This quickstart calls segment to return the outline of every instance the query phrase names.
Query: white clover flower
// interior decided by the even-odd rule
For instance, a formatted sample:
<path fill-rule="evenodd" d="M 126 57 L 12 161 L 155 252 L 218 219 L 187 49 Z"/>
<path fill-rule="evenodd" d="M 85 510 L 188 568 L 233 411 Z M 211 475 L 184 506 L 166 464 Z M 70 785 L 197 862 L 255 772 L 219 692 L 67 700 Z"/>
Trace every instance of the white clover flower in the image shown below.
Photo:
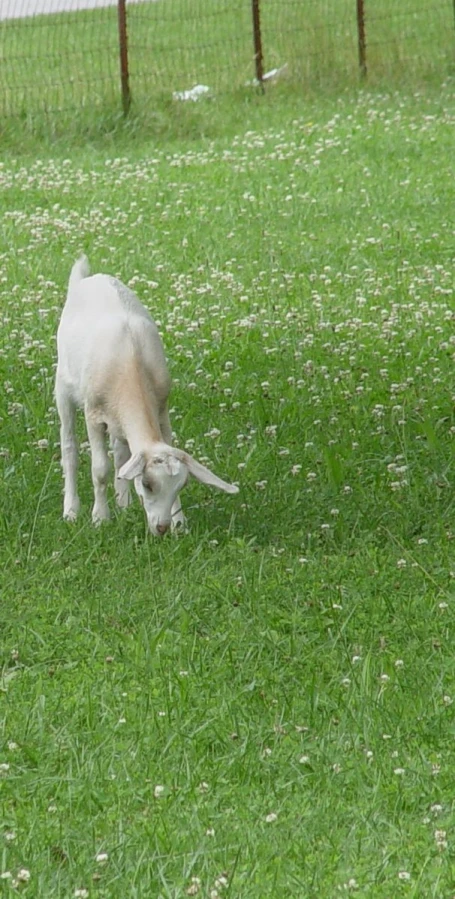
<path fill-rule="evenodd" d="M 279 816 L 275 813 L 269 813 L 265 818 L 266 823 L 272 823 L 276 821 L 278 817 Z"/>

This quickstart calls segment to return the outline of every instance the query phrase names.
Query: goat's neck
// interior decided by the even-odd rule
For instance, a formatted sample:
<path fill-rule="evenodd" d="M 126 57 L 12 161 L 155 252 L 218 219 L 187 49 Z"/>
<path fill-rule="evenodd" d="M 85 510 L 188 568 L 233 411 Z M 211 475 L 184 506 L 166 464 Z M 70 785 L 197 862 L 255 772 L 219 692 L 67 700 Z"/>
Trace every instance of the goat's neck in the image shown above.
<path fill-rule="evenodd" d="M 117 386 L 117 414 L 118 422 L 122 435 L 128 443 L 132 455 L 140 452 L 154 444 L 163 442 L 159 421 L 157 405 L 152 394 L 139 378 Z"/>
<path fill-rule="evenodd" d="M 142 409 L 138 410 L 136 415 L 131 407 L 121 417 L 120 423 L 122 432 L 127 442 L 132 455 L 141 452 L 157 443 L 161 444 L 163 440 L 157 419 L 151 416 L 146 415 Z"/>

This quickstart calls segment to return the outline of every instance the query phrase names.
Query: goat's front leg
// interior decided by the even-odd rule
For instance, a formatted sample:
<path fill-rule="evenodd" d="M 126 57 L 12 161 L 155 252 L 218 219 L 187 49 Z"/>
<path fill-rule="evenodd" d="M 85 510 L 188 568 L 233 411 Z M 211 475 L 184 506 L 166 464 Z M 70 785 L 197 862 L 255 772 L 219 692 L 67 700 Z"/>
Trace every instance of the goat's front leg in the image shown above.
<path fill-rule="evenodd" d="M 171 531 L 180 530 L 185 533 L 188 530 L 187 525 L 186 518 L 182 510 L 180 498 L 178 496 L 171 509 Z M 163 438 L 168 445 L 172 445 L 172 430 L 167 405 L 160 415 L 160 426 Z"/>
<path fill-rule="evenodd" d="M 105 438 L 106 428 L 103 423 L 99 423 L 90 418 L 90 415 L 86 415 L 87 429 L 91 450 L 91 469 L 95 500 L 92 512 L 92 519 L 94 523 L 99 523 L 110 518 L 110 514 L 107 499 L 107 484 L 109 473 L 110 465 L 105 443 Z"/>
<path fill-rule="evenodd" d="M 183 534 L 188 532 L 187 520 L 182 510 L 180 498 L 178 497 L 175 501 L 172 507 L 171 512 L 171 531 L 180 530 Z"/>
<path fill-rule="evenodd" d="M 131 455 L 129 447 L 127 442 L 119 438 L 113 438 L 112 445 L 114 458 L 115 474 L 115 491 L 117 503 L 120 508 L 125 508 L 129 506 L 131 501 L 130 490 L 130 481 L 118 477 L 118 472 L 123 465 L 128 461 Z"/>
<path fill-rule="evenodd" d="M 77 491 L 78 446 L 75 431 L 76 409 L 75 405 L 69 396 L 63 384 L 57 379 L 55 394 L 57 407 L 61 425 L 60 430 L 61 460 L 64 478 L 64 503 L 63 518 L 70 521 L 76 520 L 79 511 L 80 503 Z"/>

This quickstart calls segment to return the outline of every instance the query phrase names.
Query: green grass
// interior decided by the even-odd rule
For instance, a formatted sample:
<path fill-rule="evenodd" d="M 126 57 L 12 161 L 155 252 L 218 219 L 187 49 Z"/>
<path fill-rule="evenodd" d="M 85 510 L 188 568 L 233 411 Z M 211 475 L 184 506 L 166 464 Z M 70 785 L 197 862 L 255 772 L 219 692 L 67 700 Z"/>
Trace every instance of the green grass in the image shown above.
<path fill-rule="evenodd" d="M 247 899 L 355 896 L 449 899 L 454 894 L 455 634 L 453 273 L 454 269 L 453 87 L 425 93 L 362 93 L 301 103 L 286 91 L 243 106 L 243 126 L 232 112 L 224 137 L 155 142 L 141 130 L 72 149 L 62 140 L 26 156 L 4 157 L 0 172 L 3 217 L 0 274 L 1 463 L 0 552 L 2 871 L 13 875 L 1 883 L 7 896 L 20 868 L 31 874 L 16 890 L 23 896 L 68 899 L 81 890 L 94 897 L 237 897 Z M 178 539 L 149 537 L 139 502 L 98 530 L 89 522 L 92 497 L 87 448 L 81 446 L 81 518 L 73 527 L 63 523 L 57 423 L 53 399 L 54 336 L 72 261 L 83 248 L 96 269 L 117 274 L 133 286 L 160 323 L 174 378 L 172 419 L 179 445 L 208 460 L 218 474 L 241 485 L 236 498 L 191 483 L 182 494 L 191 533 Z"/>
<path fill-rule="evenodd" d="M 1 91 L 0 106 L 3 116 L 11 115 L 36 128 L 36 118 L 45 110 L 56 125 L 67 130 L 73 109 L 84 107 L 87 120 L 109 115 L 120 109 L 117 9 L 113 7 L 0 22 Z M 130 81 L 135 111 L 149 118 L 168 117 L 173 91 L 190 89 L 195 83 L 206 83 L 218 96 L 244 90 L 255 76 L 252 17 L 250 0 L 162 0 L 127 5 Z M 325 0 L 319 3 L 290 0 L 265 0 L 261 5 L 261 28 L 264 71 L 287 65 L 285 79 L 305 92 L 326 85 L 356 84 L 359 80 L 358 43 L 355 0 Z M 430 0 L 425 6 L 418 0 L 378 0 L 365 3 L 366 62 L 370 82 L 393 77 L 397 83 L 431 76 L 444 77 L 455 69 L 455 24 L 452 0 Z"/>

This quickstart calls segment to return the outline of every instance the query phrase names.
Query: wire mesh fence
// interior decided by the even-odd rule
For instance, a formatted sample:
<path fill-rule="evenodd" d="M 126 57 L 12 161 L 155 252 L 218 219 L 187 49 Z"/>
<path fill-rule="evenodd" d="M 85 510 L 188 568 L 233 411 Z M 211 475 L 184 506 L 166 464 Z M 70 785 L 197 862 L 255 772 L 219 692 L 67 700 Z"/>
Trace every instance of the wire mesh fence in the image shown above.
<path fill-rule="evenodd" d="M 3 115 L 28 115 L 41 110 L 55 111 L 83 106 L 119 108 L 121 95 L 125 112 L 132 98 L 137 105 L 152 105 L 159 96 L 192 98 L 191 90 L 197 83 L 218 94 L 237 90 L 260 80 L 265 85 L 279 75 L 302 85 L 376 75 L 425 73 L 437 70 L 444 74 L 455 70 L 455 0 L 339 0 L 213 0 L 0 0 L 0 109 Z"/>

